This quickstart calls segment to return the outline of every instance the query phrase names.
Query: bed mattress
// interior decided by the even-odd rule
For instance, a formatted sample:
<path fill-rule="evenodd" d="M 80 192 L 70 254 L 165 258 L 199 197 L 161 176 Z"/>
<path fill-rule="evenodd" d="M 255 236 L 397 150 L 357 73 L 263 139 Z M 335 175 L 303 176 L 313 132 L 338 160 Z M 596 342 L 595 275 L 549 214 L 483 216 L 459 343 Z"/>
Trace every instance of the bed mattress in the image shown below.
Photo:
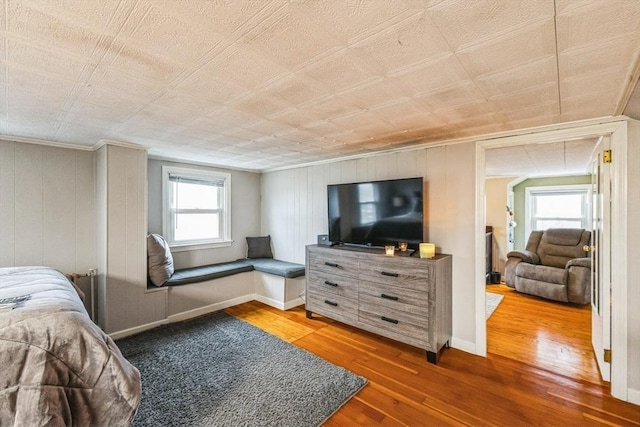
<path fill-rule="evenodd" d="M 140 401 L 141 388 L 139 371 L 124 358 L 115 344 L 89 317 L 75 288 L 62 273 L 47 267 L 14 267 L 0 269 L 0 379 L 0 425 L 128 425 L 132 421 Z"/>

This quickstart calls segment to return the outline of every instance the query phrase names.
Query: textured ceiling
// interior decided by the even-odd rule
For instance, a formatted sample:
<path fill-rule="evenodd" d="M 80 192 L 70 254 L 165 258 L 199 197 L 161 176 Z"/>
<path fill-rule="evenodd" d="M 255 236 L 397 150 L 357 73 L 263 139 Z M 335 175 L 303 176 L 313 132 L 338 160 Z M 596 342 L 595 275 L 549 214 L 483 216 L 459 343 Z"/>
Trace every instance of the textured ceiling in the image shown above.
<path fill-rule="evenodd" d="M 106 139 L 148 146 L 150 154 L 241 168 L 261 170 L 384 150 L 397 145 L 429 142 L 623 113 L 637 78 L 640 54 L 640 0 L 506 0 L 498 1 L 438 0 L 221 1 L 189 0 L 0 0 L 0 134 L 89 146 Z"/>
<path fill-rule="evenodd" d="M 590 174 L 590 158 L 598 139 L 580 139 L 582 140 L 566 141 L 554 143 L 532 144 L 486 150 L 485 171 L 487 177 L 498 176 L 524 176 L 533 177 Z"/>

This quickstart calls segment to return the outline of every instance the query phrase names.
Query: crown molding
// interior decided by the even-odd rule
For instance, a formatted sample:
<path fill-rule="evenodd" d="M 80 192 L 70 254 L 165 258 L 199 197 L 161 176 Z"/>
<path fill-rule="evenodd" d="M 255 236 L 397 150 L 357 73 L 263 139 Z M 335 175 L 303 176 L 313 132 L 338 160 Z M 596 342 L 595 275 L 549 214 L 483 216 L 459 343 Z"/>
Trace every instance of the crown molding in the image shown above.
<path fill-rule="evenodd" d="M 92 150 L 95 151 L 106 145 L 112 146 L 116 146 L 125 148 L 141 150 L 148 151 L 148 147 L 141 145 L 133 143 L 118 141 L 106 139 L 102 139 L 97 143 L 93 145 Z"/>
<path fill-rule="evenodd" d="M 0 136 L 0 141 L 14 142 L 55 147 L 58 148 L 72 149 L 84 151 L 95 151 L 105 145 L 119 146 L 126 148 L 148 151 L 148 147 L 137 144 L 104 139 L 91 146 L 51 141 L 34 138 L 6 135 Z"/>
<path fill-rule="evenodd" d="M 0 141 L 14 142 L 30 144 L 48 146 L 59 148 L 72 149 L 84 151 L 93 151 L 93 148 L 90 146 L 66 143 L 44 140 L 34 138 L 15 136 L 8 135 L 0 136 Z"/>

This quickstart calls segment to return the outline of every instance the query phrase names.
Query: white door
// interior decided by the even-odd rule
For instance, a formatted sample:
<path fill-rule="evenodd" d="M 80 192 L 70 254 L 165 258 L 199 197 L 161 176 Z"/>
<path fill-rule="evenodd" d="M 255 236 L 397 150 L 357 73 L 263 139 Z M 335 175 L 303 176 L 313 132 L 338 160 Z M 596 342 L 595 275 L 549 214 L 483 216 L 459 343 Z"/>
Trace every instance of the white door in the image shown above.
<path fill-rule="evenodd" d="M 592 209 L 592 241 L 591 252 L 592 267 L 591 294 L 592 316 L 592 343 L 602 379 L 606 381 L 610 381 L 611 317 L 611 238 L 611 164 L 605 160 L 605 155 L 610 146 L 609 137 L 603 137 L 597 146 L 592 159 L 592 180 L 593 186 Z"/>

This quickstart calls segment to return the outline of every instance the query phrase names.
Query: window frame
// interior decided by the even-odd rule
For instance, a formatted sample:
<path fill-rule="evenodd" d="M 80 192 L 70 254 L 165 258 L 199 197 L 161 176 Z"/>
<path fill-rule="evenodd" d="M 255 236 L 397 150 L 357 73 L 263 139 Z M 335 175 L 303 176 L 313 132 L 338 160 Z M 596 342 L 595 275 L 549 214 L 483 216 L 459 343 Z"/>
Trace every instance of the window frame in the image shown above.
<path fill-rule="evenodd" d="M 231 173 L 188 168 L 162 165 L 162 224 L 163 234 L 172 251 L 177 252 L 195 249 L 203 249 L 221 247 L 226 247 L 232 245 L 231 226 Z M 221 237 L 216 239 L 201 239 L 175 242 L 172 226 L 173 223 L 172 218 L 173 213 L 170 204 L 172 197 L 172 186 L 170 180 L 170 175 L 199 180 L 222 181 L 222 197 L 220 198 L 221 210 L 220 220 L 222 221 L 221 230 Z"/>
<path fill-rule="evenodd" d="M 582 206 L 583 215 L 581 219 L 581 227 L 590 231 L 591 223 L 591 204 L 592 184 L 577 184 L 573 185 L 542 186 L 534 187 L 525 187 L 525 236 L 529 236 L 534 229 L 533 225 L 535 218 L 533 214 L 534 205 L 532 196 L 540 195 L 546 195 L 567 193 L 571 193 L 584 195 L 585 200 Z"/>

